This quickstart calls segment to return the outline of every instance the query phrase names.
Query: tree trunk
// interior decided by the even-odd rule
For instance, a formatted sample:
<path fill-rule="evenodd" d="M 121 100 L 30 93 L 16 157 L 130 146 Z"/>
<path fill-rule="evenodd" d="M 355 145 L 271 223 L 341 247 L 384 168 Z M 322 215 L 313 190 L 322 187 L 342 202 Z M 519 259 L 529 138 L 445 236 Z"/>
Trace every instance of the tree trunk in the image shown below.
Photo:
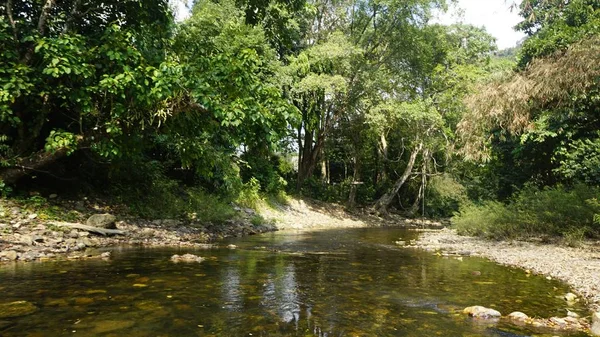
<path fill-rule="evenodd" d="M 16 161 L 13 165 L 4 168 L 0 168 L 0 180 L 7 184 L 13 185 L 20 179 L 32 172 L 43 172 L 41 169 L 53 163 L 69 154 L 69 148 L 62 148 L 52 152 L 48 152 L 44 150 L 39 151 L 27 157 L 18 159 Z M 76 148 L 79 149 L 87 143 L 82 136 L 78 136 Z"/>
<path fill-rule="evenodd" d="M 7 184 L 11 185 L 16 183 L 20 179 L 32 172 L 38 171 L 42 168 L 66 156 L 68 151 L 66 148 L 53 152 L 47 152 L 43 150 L 34 154 L 29 157 L 19 160 L 17 164 L 0 170 L 0 180 Z"/>
<path fill-rule="evenodd" d="M 421 183 L 419 189 L 418 194 L 413 204 L 408 212 L 409 216 L 414 216 L 418 213 L 419 209 L 419 204 L 422 200 L 422 205 L 424 208 L 424 202 L 425 202 L 424 198 L 426 189 L 427 181 L 427 169 L 428 171 L 427 161 L 429 154 L 429 150 L 425 149 L 423 152 L 423 160 L 421 170 Z"/>
<path fill-rule="evenodd" d="M 410 157 L 404 172 L 400 178 L 396 182 L 390 191 L 385 194 L 375 203 L 374 208 L 378 214 L 383 216 L 387 215 L 389 206 L 400 189 L 404 184 L 410 175 L 417 157 L 417 156 L 423 147 L 422 141 L 419 145 L 412 150 Z"/>
<path fill-rule="evenodd" d="M 348 207 L 353 208 L 356 204 L 356 198 L 357 190 L 360 179 L 360 162 L 358 158 L 355 159 L 353 174 L 353 181 L 351 185 L 350 190 L 348 201 Z"/>

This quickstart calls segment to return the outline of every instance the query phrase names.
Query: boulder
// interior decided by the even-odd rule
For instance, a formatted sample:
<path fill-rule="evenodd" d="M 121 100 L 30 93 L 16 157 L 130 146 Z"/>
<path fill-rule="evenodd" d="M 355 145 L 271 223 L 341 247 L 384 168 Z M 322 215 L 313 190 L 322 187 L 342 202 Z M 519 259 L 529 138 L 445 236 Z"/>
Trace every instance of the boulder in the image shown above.
<path fill-rule="evenodd" d="M 25 301 L 14 301 L 16 302 L 4 303 L 0 304 L 0 319 L 6 318 L 15 317 L 25 316 L 34 313 L 39 309 L 36 306 L 29 302 Z"/>
<path fill-rule="evenodd" d="M 5 257 L 9 260 L 12 261 L 17 260 L 18 256 L 18 254 L 17 252 L 13 250 L 9 250 L 9 251 L 0 252 L 0 256 L 4 256 Z"/>
<path fill-rule="evenodd" d="M 463 313 L 467 314 L 472 317 L 477 318 L 489 319 L 492 318 L 498 318 L 502 316 L 500 312 L 496 310 L 488 308 L 481 306 L 471 306 L 471 307 L 464 308 Z"/>
<path fill-rule="evenodd" d="M 174 263 L 183 262 L 189 263 L 192 262 L 201 262 L 206 259 L 205 258 L 191 254 L 177 255 L 178 254 L 171 256 L 171 261 L 176 262 Z"/>
<path fill-rule="evenodd" d="M 522 312 L 520 312 L 516 311 L 509 314 L 507 317 L 511 320 L 519 322 L 523 322 L 530 318 L 529 317 L 529 316 Z"/>
<path fill-rule="evenodd" d="M 86 222 L 86 225 L 99 228 L 110 229 L 116 229 L 116 218 L 115 216 L 111 214 L 106 213 L 104 214 L 95 214 L 89 217 Z"/>

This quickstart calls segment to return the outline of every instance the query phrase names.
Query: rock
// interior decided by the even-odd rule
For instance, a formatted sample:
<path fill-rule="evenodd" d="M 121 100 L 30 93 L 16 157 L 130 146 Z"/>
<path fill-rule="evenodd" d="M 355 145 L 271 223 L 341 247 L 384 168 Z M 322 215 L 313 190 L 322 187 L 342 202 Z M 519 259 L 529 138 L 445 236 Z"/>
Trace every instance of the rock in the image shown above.
<path fill-rule="evenodd" d="M 106 213 L 104 214 L 95 214 L 89 217 L 86 222 L 86 225 L 94 227 L 102 228 L 107 229 L 116 229 L 116 218 L 115 216 L 111 214 Z"/>
<path fill-rule="evenodd" d="M 15 301 L 17 302 L 4 303 L 0 304 L 0 319 L 5 318 L 25 316 L 34 313 L 39 309 L 36 306 L 29 302 L 25 301 Z"/>
<path fill-rule="evenodd" d="M 567 325 L 567 321 L 562 318 L 556 317 L 552 317 L 548 320 L 551 324 L 560 328 L 566 327 Z"/>
<path fill-rule="evenodd" d="M 592 325 L 590 329 L 591 334 L 595 336 L 600 336 L 600 312 L 597 312 L 592 315 Z"/>
<path fill-rule="evenodd" d="M 164 219 L 161 221 L 161 225 L 167 227 L 176 227 L 181 225 L 182 223 L 182 222 L 176 219 Z"/>
<path fill-rule="evenodd" d="M 104 253 L 100 254 L 100 257 L 104 259 L 109 259 L 111 256 L 111 252 L 102 252 Z"/>
<path fill-rule="evenodd" d="M 24 235 L 20 238 L 19 242 L 26 245 L 31 245 L 33 244 L 33 240 L 31 236 L 28 235 Z"/>
<path fill-rule="evenodd" d="M 237 247 L 237 246 L 233 244 L 229 244 L 227 247 L 227 248 L 232 249 L 236 249 Z"/>
<path fill-rule="evenodd" d="M 406 241 L 398 240 L 400 241 L 395 241 L 395 244 L 400 246 L 404 246 L 406 245 Z"/>
<path fill-rule="evenodd" d="M 55 199 L 59 196 L 56 194 L 50 194 L 48 198 L 51 199 Z"/>
<path fill-rule="evenodd" d="M 35 243 L 43 243 L 45 241 L 44 237 L 37 235 L 32 237 L 32 241 Z"/>
<path fill-rule="evenodd" d="M 4 256 L 5 257 L 9 260 L 12 261 L 17 260 L 18 256 L 17 252 L 13 250 L 8 250 L 10 251 L 5 251 L 0 253 L 0 256 Z"/>
<path fill-rule="evenodd" d="M 174 263 L 183 262 L 201 262 L 206 259 L 192 254 L 176 255 L 178 254 L 171 256 L 171 261 L 176 262 Z"/>
<path fill-rule="evenodd" d="M 93 333 L 96 334 L 101 334 L 109 332 L 114 331 L 130 328 L 135 325 L 135 321 L 129 321 L 107 320 L 102 321 L 98 321 L 94 322 Z"/>
<path fill-rule="evenodd" d="M 37 259 L 38 258 L 38 254 L 36 252 L 30 251 L 28 251 L 24 253 L 19 257 L 19 260 L 28 261 L 32 261 Z"/>
<path fill-rule="evenodd" d="M 570 293 L 566 293 L 563 298 L 568 302 L 575 302 L 577 300 L 577 296 L 575 294 L 568 292 Z"/>
<path fill-rule="evenodd" d="M 575 318 L 579 318 L 580 316 L 580 315 L 567 309 L 567 317 Z"/>
<path fill-rule="evenodd" d="M 472 317 L 477 318 L 482 318 L 486 319 L 491 318 L 498 318 L 502 316 L 501 313 L 496 310 L 488 308 L 481 306 L 471 306 L 471 307 L 464 308 L 463 313 L 467 314 Z"/>
<path fill-rule="evenodd" d="M 32 220 L 37 218 L 38 216 L 38 214 L 34 213 L 32 215 L 31 213 L 28 217 L 28 219 Z"/>
<path fill-rule="evenodd" d="M 75 229 L 71 230 L 68 234 L 68 237 L 73 238 L 75 239 L 79 237 L 79 232 Z"/>
<path fill-rule="evenodd" d="M 522 312 L 521 312 L 516 311 L 511 313 L 507 316 L 508 318 L 514 321 L 523 322 L 530 318 L 530 317 Z"/>

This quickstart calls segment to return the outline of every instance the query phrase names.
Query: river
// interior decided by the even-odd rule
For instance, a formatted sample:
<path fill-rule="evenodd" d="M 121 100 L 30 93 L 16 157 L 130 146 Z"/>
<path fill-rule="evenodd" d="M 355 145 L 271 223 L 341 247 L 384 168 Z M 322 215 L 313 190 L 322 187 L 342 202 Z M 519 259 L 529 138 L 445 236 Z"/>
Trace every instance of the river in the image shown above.
<path fill-rule="evenodd" d="M 221 242 L 221 247 L 207 250 L 139 248 L 114 248 L 110 260 L 17 263 L 0 266 L 0 303 L 28 301 L 37 307 L 37 311 L 25 316 L 0 318 L 0 336 L 128 336 L 316 336 L 320 337 L 365 336 L 567 336 L 515 326 L 504 321 L 494 322 L 472 320 L 460 312 L 465 306 L 478 305 L 494 308 L 505 315 L 518 310 L 536 317 L 565 316 L 567 305 L 561 296 L 569 290 L 564 284 L 474 257 L 454 258 L 396 246 L 393 241 L 414 239 L 417 233 L 401 229 L 336 229 L 310 232 L 277 232 Z M 193 253 L 207 258 L 203 263 L 171 263 L 170 257 L 177 253 Z M 577 304 L 569 310 L 588 315 L 584 306 Z M 230 244 L 236 245 L 235 249 L 225 247 Z"/>

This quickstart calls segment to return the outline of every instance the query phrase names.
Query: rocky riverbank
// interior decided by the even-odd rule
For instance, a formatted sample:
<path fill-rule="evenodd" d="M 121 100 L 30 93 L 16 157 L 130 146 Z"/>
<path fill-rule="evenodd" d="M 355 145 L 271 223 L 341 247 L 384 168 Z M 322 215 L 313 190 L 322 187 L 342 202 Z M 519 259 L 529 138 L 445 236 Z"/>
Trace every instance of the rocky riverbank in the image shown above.
<path fill-rule="evenodd" d="M 398 217 L 383 219 L 370 215 L 366 212 L 348 213 L 344 206 L 305 199 L 290 199 L 287 203 L 260 207 L 259 211 L 237 206 L 232 206 L 236 213 L 231 219 L 220 223 L 204 223 L 191 219 L 170 219 L 148 220 L 133 217 L 113 205 L 102 204 L 102 200 L 65 200 L 56 197 L 43 200 L 42 205 L 29 202 L 0 199 L 0 262 L 45 260 L 67 258 L 73 259 L 94 258 L 99 257 L 104 248 L 128 245 L 159 246 L 190 246 L 201 247 L 223 238 L 244 236 L 285 229 L 294 230 L 388 226 L 400 226 L 410 228 L 437 228 L 443 225 L 438 222 L 427 220 L 411 220 Z M 111 220 L 106 225 L 92 220 L 98 214 L 114 213 L 116 217 L 108 216 Z M 90 230 L 87 226 L 95 227 Z"/>
<path fill-rule="evenodd" d="M 107 211 L 101 206 L 72 208 L 64 204 L 57 206 L 50 206 L 38 213 L 21 203 L 0 199 L 0 262 L 46 260 L 67 258 L 72 259 L 95 258 L 101 256 L 102 248 L 127 245 L 162 246 L 190 246 L 201 247 L 223 238 L 256 234 L 277 230 L 273 223 L 266 221 L 255 221 L 256 215 L 253 210 L 235 207 L 238 214 L 232 219 L 219 224 L 201 223 L 191 220 L 169 219 L 147 220 L 125 216 L 117 216 L 111 224 L 112 229 L 105 231 L 105 225 L 99 225 L 89 221 L 91 215 Z M 48 219 L 49 211 L 62 214 L 54 217 L 62 220 Z"/>
<path fill-rule="evenodd" d="M 596 242 L 587 242 L 576 248 L 535 242 L 515 241 L 488 241 L 472 237 L 458 236 L 454 230 L 444 229 L 424 231 L 418 240 L 411 246 L 438 252 L 443 255 L 459 255 L 480 256 L 502 264 L 522 268 L 527 273 L 535 273 L 558 279 L 568 284 L 588 303 L 590 308 L 595 311 L 600 311 L 600 244 Z"/>

